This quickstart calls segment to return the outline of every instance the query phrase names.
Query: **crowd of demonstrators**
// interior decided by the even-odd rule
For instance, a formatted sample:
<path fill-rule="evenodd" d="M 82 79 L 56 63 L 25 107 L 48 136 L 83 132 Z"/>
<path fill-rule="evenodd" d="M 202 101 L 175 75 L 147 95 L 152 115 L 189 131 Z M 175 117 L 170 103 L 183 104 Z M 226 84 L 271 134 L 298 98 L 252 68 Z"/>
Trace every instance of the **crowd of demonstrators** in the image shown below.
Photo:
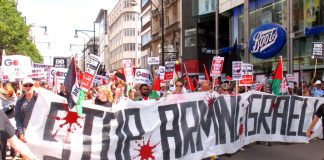
<path fill-rule="evenodd" d="M 110 108 L 115 106 L 119 103 L 128 100 L 141 101 L 154 100 L 158 100 L 162 97 L 175 94 L 185 94 L 191 92 L 192 88 L 188 88 L 188 82 L 181 78 L 174 81 L 173 85 L 168 83 L 161 83 L 159 92 L 155 90 L 149 84 L 127 84 L 124 80 L 111 78 L 107 84 L 97 84 L 92 86 L 85 94 L 85 100 L 90 100 L 94 104 Z M 0 87 L 0 91 L 1 109 L 10 117 L 14 117 L 17 129 L 17 136 L 22 142 L 26 142 L 24 135 L 25 130 L 27 127 L 33 109 L 38 96 L 37 88 L 39 87 L 50 90 L 49 85 L 44 81 L 35 81 L 29 78 L 25 78 L 21 83 L 13 84 L 7 83 Z M 234 81 L 225 81 L 217 85 L 213 84 L 208 80 L 201 80 L 203 81 L 193 83 L 196 92 L 208 92 L 217 93 L 220 95 L 235 96 L 252 90 L 252 87 L 237 87 Z M 298 86 L 295 82 L 294 87 L 289 90 L 288 94 L 295 95 L 320 97 L 324 96 L 324 85 L 319 79 L 314 83 L 307 84 L 304 80 Z M 324 109 L 323 105 L 318 110 L 314 119 L 307 132 L 307 136 L 310 136 L 313 126 L 319 118 L 323 117 Z M 59 92 L 57 94 L 65 98 L 67 94 L 63 82 L 59 86 Z M 271 93 L 271 87 L 267 84 L 263 84 L 261 92 Z M 33 155 L 29 153 L 22 153 L 22 155 L 28 156 L 23 158 L 33 157 Z M 11 142 L 15 144 L 20 142 Z M 10 135 L 9 137 L 6 139 L 10 139 Z"/>

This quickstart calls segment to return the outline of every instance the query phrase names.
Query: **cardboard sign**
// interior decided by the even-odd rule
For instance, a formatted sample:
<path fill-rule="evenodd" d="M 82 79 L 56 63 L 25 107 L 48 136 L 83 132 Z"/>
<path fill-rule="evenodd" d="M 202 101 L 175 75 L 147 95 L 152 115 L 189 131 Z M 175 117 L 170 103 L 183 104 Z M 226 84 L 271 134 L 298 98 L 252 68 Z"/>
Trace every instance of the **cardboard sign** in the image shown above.
<path fill-rule="evenodd" d="M 90 54 L 86 60 L 85 68 L 85 72 L 81 81 L 80 88 L 85 91 L 88 91 L 90 88 L 93 82 L 94 78 L 96 75 L 98 69 L 100 65 L 100 57 L 96 56 L 92 54 Z"/>
<path fill-rule="evenodd" d="M 294 82 L 294 78 L 293 74 L 286 74 L 286 80 L 289 82 Z"/>
<path fill-rule="evenodd" d="M 163 66 L 159 66 L 158 74 L 160 75 L 160 80 L 164 80 L 165 71 L 165 67 Z"/>
<path fill-rule="evenodd" d="M 44 68 L 33 68 L 32 70 L 32 74 L 28 75 L 29 78 L 45 78 L 47 75 L 44 70 Z"/>
<path fill-rule="evenodd" d="M 29 74 L 30 76 L 32 69 L 32 62 L 30 58 L 30 57 L 18 55 L 13 55 L 9 56 L 3 56 L 2 59 L 2 69 L 3 73 L 7 74 L 10 80 L 21 79 L 28 77 Z"/>
<path fill-rule="evenodd" d="M 199 74 L 198 79 L 198 81 L 199 83 L 205 80 L 205 75 L 203 74 Z"/>
<path fill-rule="evenodd" d="M 146 84 L 150 85 L 151 84 L 150 77 L 150 71 L 146 69 L 136 69 L 134 80 L 134 83 L 137 84 Z"/>
<path fill-rule="evenodd" d="M 53 66 L 49 65 L 41 64 L 37 63 L 33 63 L 33 68 L 40 68 L 44 69 L 44 71 L 46 75 L 44 78 L 48 84 L 49 82 L 50 84 L 51 71 L 51 67 Z"/>
<path fill-rule="evenodd" d="M 242 80 L 243 78 L 242 74 L 242 70 L 243 62 L 241 61 L 233 61 L 232 64 L 232 76 L 233 80 Z"/>
<path fill-rule="evenodd" d="M 221 81 L 223 82 L 227 81 L 226 74 L 221 74 Z"/>
<path fill-rule="evenodd" d="M 242 74 L 242 80 L 239 81 L 239 86 L 251 86 L 253 83 L 253 66 L 252 64 L 244 63 L 243 64 L 242 72 L 243 76 Z"/>
<path fill-rule="evenodd" d="M 148 64 L 151 65 L 159 65 L 160 63 L 160 58 L 158 57 L 148 57 Z"/>
<path fill-rule="evenodd" d="M 165 70 L 164 79 L 165 81 L 169 81 L 173 80 L 174 69 L 174 65 L 176 65 L 172 62 L 166 62 L 165 66 Z"/>
<path fill-rule="evenodd" d="M 134 81 L 134 77 L 133 70 L 132 61 L 130 60 L 125 60 L 121 61 L 123 62 L 123 67 L 124 73 L 126 80 L 127 83 L 132 83 Z"/>
<path fill-rule="evenodd" d="M 217 57 L 213 57 L 213 61 L 212 62 L 210 76 L 213 77 L 219 77 L 221 74 L 224 62 L 224 57 L 215 56 Z"/>
<path fill-rule="evenodd" d="M 324 42 L 313 42 L 312 47 L 312 55 L 316 58 L 323 58 L 324 54 Z"/>
<path fill-rule="evenodd" d="M 0 80 L 3 81 L 8 81 L 9 79 L 8 75 L 7 75 L 2 72 L 1 65 L 0 68 Z"/>
<path fill-rule="evenodd" d="M 67 68 L 67 57 L 54 57 L 53 60 L 53 67 L 58 68 Z"/>
<path fill-rule="evenodd" d="M 64 83 L 65 78 L 67 74 L 68 69 L 66 68 L 59 68 L 51 67 L 50 82 L 53 83 L 54 74 L 58 84 L 63 83 Z"/>

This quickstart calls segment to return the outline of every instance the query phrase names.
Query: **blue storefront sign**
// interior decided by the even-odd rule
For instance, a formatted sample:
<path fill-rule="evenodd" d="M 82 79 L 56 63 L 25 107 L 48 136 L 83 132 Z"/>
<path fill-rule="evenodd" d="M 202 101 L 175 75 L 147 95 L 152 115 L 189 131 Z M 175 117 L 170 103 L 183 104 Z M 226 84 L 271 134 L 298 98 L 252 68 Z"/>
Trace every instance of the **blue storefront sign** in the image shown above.
<path fill-rule="evenodd" d="M 305 31 L 305 35 L 308 36 L 312 36 L 316 34 L 319 34 L 324 33 L 324 26 L 316 26 L 312 28 L 307 28 L 306 26 Z"/>
<path fill-rule="evenodd" d="M 270 23 L 268 24 L 264 24 L 256 28 L 251 35 L 249 41 L 249 51 L 254 57 L 262 59 L 267 59 L 272 57 L 279 53 L 285 45 L 286 41 L 286 32 L 284 28 L 280 25 L 278 24 Z"/>

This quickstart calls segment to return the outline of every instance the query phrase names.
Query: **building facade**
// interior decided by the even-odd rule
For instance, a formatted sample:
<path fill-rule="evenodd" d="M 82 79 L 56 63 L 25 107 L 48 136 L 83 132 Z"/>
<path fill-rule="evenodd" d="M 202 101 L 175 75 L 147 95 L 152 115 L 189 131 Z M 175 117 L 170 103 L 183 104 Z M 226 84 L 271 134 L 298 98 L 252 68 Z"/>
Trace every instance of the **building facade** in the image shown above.
<path fill-rule="evenodd" d="M 98 43 L 98 55 L 100 58 L 102 62 L 102 64 L 99 69 L 98 72 L 99 75 L 105 74 L 106 70 L 106 66 L 109 66 L 109 54 L 108 45 L 109 47 L 108 40 L 108 15 L 107 10 L 103 9 L 102 8 L 99 12 L 95 21 L 96 24 L 98 24 L 98 32 L 97 30 L 99 42 Z"/>
<path fill-rule="evenodd" d="M 88 55 L 93 54 L 98 51 L 99 45 L 99 37 L 96 37 L 95 42 L 94 41 L 94 37 L 91 37 L 85 44 L 83 51 L 83 54 L 80 60 L 81 63 L 78 63 L 82 65 L 80 67 L 81 71 L 85 71 L 85 62 Z"/>
<path fill-rule="evenodd" d="M 131 5 L 131 0 L 120 0 L 113 9 L 108 16 L 108 22 L 109 58 L 109 71 L 111 71 L 123 68 L 122 64 L 122 60 L 127 59 L 132 60 L 134 66 L 139 66 L 140 64 L 139 60 L 141 49 L 141 39 L 140 35 L 141 31 L 140 14 L 140 5 L 134 6 Z"/>
<path fill-rule="evenodd" d="M 230 49 L 232 45 L 237 41 L 241 49 L 241 57 L 243 61 L 254 64 L 254 70 L 256 81 L 260 81 L 276 67 L 278 60 L 278 56 L 283 56 L 283 62 L 284 72 L 294 74 L 295 81 L 306 80 L 308 83 L 313 77 L 314 70 L 316 65 L 317 70 L 315 79 L 319 79 L 324 80 L 323 72 L 324 64 L 323 60 L 317 60 L 312 58 L 312 42 L 324 42 L 324 1 L 320 0 L 222 0 L 192 0 L 188 1 L 183 1 L 182 6 L 184 8 L 190 6 L 189 10 L 183 10 L 182 23 L 183 30 L 182 34 L 183 38 L 183 57 L 185 64 L 187 59 L 200 66 L 202 62 L 209 66 L 211 57 L 216 55 L 216 41 L 218 41 L 220 54 L 226 54 Z M 251 34 L 257 27 L 269 23 L 281 24 L 287 32 L 286 34 L 287 40 L 285 47 L 274 57 L 267 59 L 259 59 L 254 57 L 248 50 L 248 41 Z M 219 2 L 219 36 L 215 39 L 215 14 L 216 2 Z M 198 67 L 200 73 L 202 72 L 201 67 Z"/>
<path fill-rule="evenodd" d="M 181 4 L 182 0 L 152 0 L 151 1 L 145 0 L 141 0 L 147 3 L 152 2 L 151 5 L 151 45 L 150 43 L 151 51 L 151 57 L 160 57 L 160 63 L 162 60 L 162 32 L 161 17 L 163 11 L 164 19 L 164 37 L 163 35 L 164 41 L 164 61 L 172 61 L 181 60 L 181 52 L 182 54 L 181 45 L 181 11 L 182 7 Z M 163 1 L 163 10 L 162 7 L 162 1 Z"/>
<path fill-rule="evenodd" d="M 141 68 L 147 68 L 148 66 L 148 57 L 151 57 L 151 42 L 152 36 L 151 38 L 152 33 L 152 29 L 151 31 L 152 25 L 151 17 L 152 13 L 151 4 L 149 0 L 141 0 L 140 7 L 141 5 L 141 45 L 142 43 L 140 59 L 141 64 Z"/>

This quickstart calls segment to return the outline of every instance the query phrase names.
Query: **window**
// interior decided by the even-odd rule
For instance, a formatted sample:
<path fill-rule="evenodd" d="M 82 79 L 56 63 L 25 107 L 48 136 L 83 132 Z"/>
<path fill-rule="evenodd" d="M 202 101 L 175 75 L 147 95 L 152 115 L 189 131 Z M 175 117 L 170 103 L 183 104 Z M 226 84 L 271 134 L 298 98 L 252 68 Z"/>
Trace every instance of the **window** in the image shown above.
<path fill-rule="evenodd" d="M 127 44 L 123 44 L 123 51 L 135 51 L 135 43 L 125 43 Z"/>
<path fill-rule="evenodd" d="M 142 17 L 141 20 L 142 26 L 143 26 L 150 21 L 151 16 L 151 12 L 150 11 L 146 12 Z"/>
<path fill-rule="evenodd" d="M 135 28 L 128 28 L 123 30 L 124 34 L 124 36 L 135 36 Z"/>
<path fill-rule="evenodd" d="M 150 1 L 148 0 L 141 0 L 141 5 L 142 7 Z"/>
<path fill-rule="evenodd" d="M 196 38 L 197 32 L 196 33 L 196 28 L 191 28 L 193 29 L 186 29 L 185 32 L 185 47 L 189 47 L 196 46 L 196 40 L 197 42 Z"/>
<path fill-rule="evenodd" d="M 148 32 L 143 35 L 142 34 L 141 40 L 141 44 L 144 45 L 148 44 L 151 40 L 151 32 L 150 31 Z"/>

